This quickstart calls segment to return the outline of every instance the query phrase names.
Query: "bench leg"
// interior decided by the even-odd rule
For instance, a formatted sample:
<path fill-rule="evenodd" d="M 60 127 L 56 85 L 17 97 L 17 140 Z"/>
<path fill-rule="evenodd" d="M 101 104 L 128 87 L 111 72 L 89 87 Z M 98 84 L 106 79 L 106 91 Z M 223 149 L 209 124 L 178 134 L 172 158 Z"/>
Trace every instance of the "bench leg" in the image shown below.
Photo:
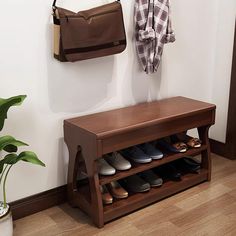
<path fill-rule="evenodd" d="M 89 184 L 91 196 L 91 216 L 95 225 L 100 228 L 102 228 L 104 225 L 104 219 L 103 206 L 100 188 L 99 181 L 97 166 L 97 162 L 96 161 L 89 158 L 86 158 L 85 162 L 88 175 L 89 179 Z"/>
<path fill-rule="evenodd" d="M 202 152 L 202 168 L 207 169 L 208 171 L 208 181 L 212 180 L 211 179 L 211 165 L 212 167 L 211 158 L 211 153 L 209 139 L 208 135 L 210 126 L 203 126 L 198 128 L 199 137 L 201 140 L 203 144 L 207 145 L 207 149 L 206 150 Z"/>
<path fill-rule="evenodd" d="M 69 152 L 69 162 L 68 169 L 67 188 L 67 196 L 69 204 L 73 207 L 76 207 L 76 205 L 74 201 L 74 192 L 77 191 L 77 185 L 76 187 L 78 168 L 79 158 L 79 154 L 80 152 L 78 146 L 68 146 Z"/>

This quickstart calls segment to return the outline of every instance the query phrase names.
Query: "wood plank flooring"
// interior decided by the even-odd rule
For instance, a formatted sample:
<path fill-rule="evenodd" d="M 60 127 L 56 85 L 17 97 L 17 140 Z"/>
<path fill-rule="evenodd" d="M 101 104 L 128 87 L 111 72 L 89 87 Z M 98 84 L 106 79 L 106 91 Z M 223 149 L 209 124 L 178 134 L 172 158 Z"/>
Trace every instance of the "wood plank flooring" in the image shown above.
<path fill-rule="evenodd" d="M 66 236 L 91 236 L 95 235 L 100 236 L 105 235 L 120 236 L 137 236 L 142 235 L 165 236 L 205 236 L 209 235 L 220 236 L 236 236 L 236 160 L 232 161 L 213 154 L 213 166 L 212 181 L 204 183 L 138 211 L 107 224 L 102 230 L 94 227 L 89 218 L 79 210 L 70 208 L 67 204 L 51 208 L 33 215 L 21 219 L 14 222 L 14 236 L 51 236 L 55 235 Z"/>

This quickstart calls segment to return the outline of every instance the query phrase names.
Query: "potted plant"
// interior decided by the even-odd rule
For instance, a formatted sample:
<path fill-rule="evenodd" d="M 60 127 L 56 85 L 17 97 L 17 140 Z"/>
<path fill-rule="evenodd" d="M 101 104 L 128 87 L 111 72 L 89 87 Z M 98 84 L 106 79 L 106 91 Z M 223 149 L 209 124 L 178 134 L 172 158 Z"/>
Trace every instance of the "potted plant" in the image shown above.
<path fill-rule="evenodd" d="M 10 207 L 7 203 L 6 194 L 6 183 L 8 175 L 13 166 L 20 161 L 22 161 L 42 166 L 46 165 L 41 161 L 40 161 L 35 153 L 30 151 L 25 151 L 18 153 L 18 147 L 23 146 L 28 146 L 27 144 L 9 135 L 1 136 L 0 137 L 0 188 L 3 194 L 3 201 L 0 201 L 0 234 L 6 236 L 13 236 L 13 227 L 12 216 L 11 212 Z M 3 129 L 5 120 L 7 117 L 7 113 L 10 107 L 14 106 L 21 105 L 26 97 L 25 95 L 21 95 L 6 99 L 0 98 L 0 131 Z"/>

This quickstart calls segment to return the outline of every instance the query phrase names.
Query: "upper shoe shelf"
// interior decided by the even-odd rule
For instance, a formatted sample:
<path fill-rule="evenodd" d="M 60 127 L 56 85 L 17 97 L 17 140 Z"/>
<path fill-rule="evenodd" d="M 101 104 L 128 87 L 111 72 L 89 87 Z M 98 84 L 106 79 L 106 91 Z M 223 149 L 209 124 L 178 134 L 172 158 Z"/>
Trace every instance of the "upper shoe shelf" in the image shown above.
<path fill-rule="evenodd" d="M 152 160 L 152 162 L 144 164 L 134 163 L 136 162 L 131 161 L 132 165 L 132 168 L 128 170 L 123 171 L 119 171 L 117 169 L 115 175 L 105 176 L 101 175 L 99 178 L 99 181 L 101 185 L 107 184 L 113 181 L 116 181 L 135 174 L 154 168 L 173 161 L 178 159 L 182 157 L 193 156 L 195 156 L 199 154 L 207 149 L 207 145 L 203 144 L 200 148 L 192 148 L 187 151 L 188 152 L 182 153 L 178 153 L 164 154 L 163 158 L 159 160 Z"/>

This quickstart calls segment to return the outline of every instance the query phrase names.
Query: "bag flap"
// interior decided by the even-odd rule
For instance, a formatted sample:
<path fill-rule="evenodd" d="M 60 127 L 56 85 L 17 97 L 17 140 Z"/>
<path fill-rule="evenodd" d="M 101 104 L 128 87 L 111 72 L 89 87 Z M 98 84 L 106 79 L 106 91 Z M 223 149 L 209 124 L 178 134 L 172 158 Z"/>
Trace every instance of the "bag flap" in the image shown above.
<path fill-rule="evenodd" d="M 116 11 L 120 9 L 121 8 L 121 4 L 118 2 L 112 2 L 114 3 L 107 4 L 90 9 L 89 10 L 81 11 L 77 13 L 74 12 L 63 8 L 57 8 L 59 13 L 59 17 L 61 18 L 68 17 L 83 17 L 88 18 L 94 16 L 98 14 L 105 14 L 110 11 Z"/>
<path fill-rule="evenodd" d="M 125 40 L 125 34 L 121 4 L 118 2 L 108 4 L 88 10 L 76 13 L 62 8 L 58 8 L 58 12 L 60 20 L 62 41 L 63 49 L 66 52 L 67 49 L 74 49 L 91 47 L 111 43 L 116 43 L 122 40 Z"/>

